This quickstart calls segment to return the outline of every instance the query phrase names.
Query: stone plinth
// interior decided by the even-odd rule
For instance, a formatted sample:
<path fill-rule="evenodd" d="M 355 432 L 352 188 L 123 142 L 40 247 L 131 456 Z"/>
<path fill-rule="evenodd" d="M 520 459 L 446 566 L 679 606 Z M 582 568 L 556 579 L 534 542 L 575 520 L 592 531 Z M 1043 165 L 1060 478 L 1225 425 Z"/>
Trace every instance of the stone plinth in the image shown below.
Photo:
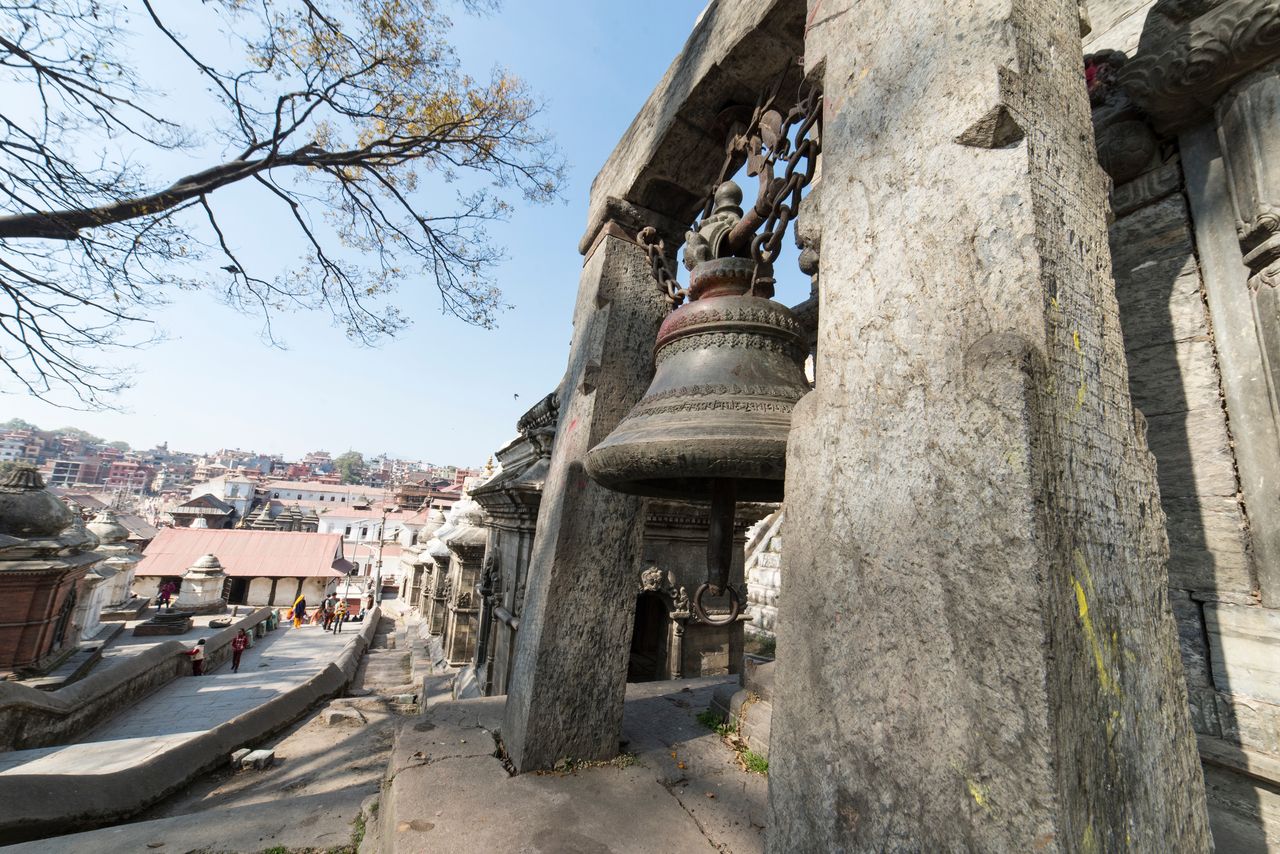
<path fill-rule="evenodd" d="M 176 635 L 183 634 L 190 630 L 193 624 L 193 620 L 190 614 L 185 612 L 176 612 L 160 611 L 153 615 L 151 619 L 136 626 L 133 631 L 134 636 L 145 636 Z"/>
<path fill-rule="evenodd" d="M 202 556 L 183 574 L 181 588 L 172 608 L 190 614 L 200 614 L 223 613 L 227 608 L 227 603 L 223 597 L 226 575 L 216 556 L 210 554 Z"/>

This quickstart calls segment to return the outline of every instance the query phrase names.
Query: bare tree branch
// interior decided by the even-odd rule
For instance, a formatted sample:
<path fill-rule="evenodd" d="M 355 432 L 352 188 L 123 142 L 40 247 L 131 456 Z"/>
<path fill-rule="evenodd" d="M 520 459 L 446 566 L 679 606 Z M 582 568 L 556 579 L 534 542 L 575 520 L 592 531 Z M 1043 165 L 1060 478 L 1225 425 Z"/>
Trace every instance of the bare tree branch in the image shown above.
<path fill-rule="evenodd" d="M 166 18 L 173 10 L 153 0 L 0 0 L 0 86 L 23 94 L 0 105 L 0 390 L 11 390 L 90 407 L 109 406 L 127 377 L 100 364 L 102 349 L 132 347 L 155 338 L 143 321 L 156 307 L 190 289 L 210 290 L 235 309 L 262 317 L 264 338 L 275 341 L 272 318 L 281 311 L 322 309 L 358 343 L 371 344 L 403 329 L 409 321 L 392 302 L 398 289 L 408 283 L 433 282 L 444 310 L 469 323 L 491 327 L 503 305 L 490 275 L 501 255 L 484 228 L 511 209 L 504 195 L 513 191 L 534 202 L 557 196 L 564 168 L 549 138 L 535 127 L 540 107 L 518 80 L 499 70 L 483 83 L 463 75 L 449 41 L 449 22 L 429 0 L 206 0 L 197 11 L 241 49 L 239 55 L 215 57 Z M 221 224 L 213 199 L 222 188 L 244 183 L 283 207 L 305 248 L 302 260 L 276 270 L 248 270 L 234 238 Z M 161 93 L 150 90 L 128 58 L 139 43 L 164 45 L 208 85 L 211 127 L 186 127 Z M 206 163 L 162 187 L 153 184 L 151 156 L 184 151 Z M 441 196 L 442 185 L 469 174 L 491 187 Z M 146 13 L 134 19 L 150 29 L 134 35 L 126 27 L 126 12 L 136 4 Z M 467 12 L 493 11 L 495 0 L 459 0 Z"/>

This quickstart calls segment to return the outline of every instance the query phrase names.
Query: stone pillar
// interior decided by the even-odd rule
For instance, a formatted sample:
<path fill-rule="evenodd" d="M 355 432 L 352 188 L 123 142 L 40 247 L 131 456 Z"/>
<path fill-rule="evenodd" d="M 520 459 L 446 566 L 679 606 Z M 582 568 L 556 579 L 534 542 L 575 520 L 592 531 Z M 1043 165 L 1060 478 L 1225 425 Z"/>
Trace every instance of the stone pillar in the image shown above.
<path fill-rule="evenodd" d="M 1164 573 L 1167 548 L 1152 459 L 1130 400 L 1106 235 L 1106 185 L 1094 155 L 1074 0 L 865 0 L 816 6 L 805 44 L 806 67 L 824 83 L 821 300 L 816 387 L 796 408 L 789 450 L 770 780 L 769 851 L 1206 851 L 1209 843 L 1203 788 Z"/>
<path fill-rule="evenodd" d="M 1273 66 L 1244 78 L 1218 102 L 1216 112 L 1218 137 L 1236 219 L 1237 238 L 1248 273 L 1248 292 L 1270 412 L 1270 425 L 1253 431 L 1255 435 L 1280 436 L 1280 145 L 1276 142 L 1280 127 L 1280 67 Z M 1242 453 L 1242 487 L 1251 516 L 1257 515 L 1251 532 L 1262 603 L 1270 607 L 1280 606 L 1280 525 L 1276 517 L 1274 460 L 1260 471 L 1250 456 Z M 1256 412 L 1246 412 L 1243 405 L 1231 411 L 1238 435 L 1255 429 Z M 1242 437 L 1246 444 L 1256 440 L 1254 436 Z M 1240 330 L 1229 330 L 1225 334 L 1240 334 Z"/>
<path fill-rule="evenodd" d="M 669 252 L 676 251 L 684 227 L 624 203 L 612 203 L 586 254 L 579 288 L 568 368 L 559 393 L 559 421 L 541 502 L 502 733 L 504 744 L 517 771 L 545 768 L 566 757 L 593 760 L 616 755 L 620 733 L 627 663 L 643 526 L 642 500 L 608 490 L 588 479 L 582 464 L 587 451 L 609 434 L 645 390 L 653 372 L 653 346 L 660 322 L 670 308 L 653 278 L 646 254 L 633 240 L 637 228 L 650 224 L 663 230 Z"/>

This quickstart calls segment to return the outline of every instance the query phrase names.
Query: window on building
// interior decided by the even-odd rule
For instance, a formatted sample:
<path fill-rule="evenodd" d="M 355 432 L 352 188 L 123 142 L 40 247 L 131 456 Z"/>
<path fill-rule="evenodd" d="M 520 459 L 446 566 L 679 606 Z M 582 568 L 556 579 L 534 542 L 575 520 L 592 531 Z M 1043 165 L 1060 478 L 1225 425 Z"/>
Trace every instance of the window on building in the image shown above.
<path fill-rule="evenodd" d="M 367 527 L 362 527 L 361 530 L 361 538 L 367 538 L 368 532 L 368 531 Z"/>
<path fill-rule="evenodd" d="M 349 538 L 352 532 L 352 526 L 346 526 L 344 536 Z"/>

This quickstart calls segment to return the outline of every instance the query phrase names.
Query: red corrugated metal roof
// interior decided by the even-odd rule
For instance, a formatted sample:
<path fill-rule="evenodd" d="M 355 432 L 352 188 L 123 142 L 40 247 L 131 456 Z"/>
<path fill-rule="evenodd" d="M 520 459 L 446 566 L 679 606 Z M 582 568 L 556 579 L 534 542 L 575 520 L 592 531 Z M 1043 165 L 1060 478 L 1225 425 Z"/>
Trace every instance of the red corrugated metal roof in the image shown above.
<path fill-rule="evenodd" d="M 159 576 L 182 575 L 201 555 L 210 554 L 217 556 L 228 575 L 242 577 L 339 577 L 345 573 L 334 567 L 342 565 L 342 536 L 336 533 L 329 534 L 232 529 L 231 530 L 177 528 L 163 528 L 145 550 L 137 571 L 139 575 Z"/>

